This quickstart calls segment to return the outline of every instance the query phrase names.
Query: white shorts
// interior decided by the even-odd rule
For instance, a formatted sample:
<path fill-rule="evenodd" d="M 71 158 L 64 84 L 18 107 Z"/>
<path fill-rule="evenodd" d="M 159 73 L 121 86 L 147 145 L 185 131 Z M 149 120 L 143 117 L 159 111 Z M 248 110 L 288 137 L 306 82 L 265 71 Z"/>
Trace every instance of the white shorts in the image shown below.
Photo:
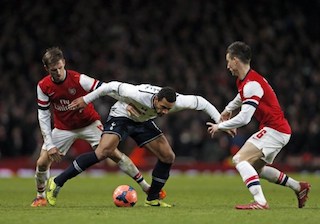
<path fill-rule="evenodd" d="M 97 146 L 98 145 L 101 138 L 103 127 L 101 121 L 97 120 L 88 126 L 79 129 L 71 130 L 63 130 L 55 128 L 52 131 L 52 139 L 53 143 L 59 150 L 63 155 L 67 155 L 66 154 L 76 139 L 81 139 L 85 140 L 93 147 Z M 45 149 L 45 145 L 43 144 L 42 148 Z"/>
<path fill-rule="evenodd" d="M 289 142 L 291 136 L 292 135 L 279 132 L 271 128 L 265 127 L 264 128 L 253 134 L 247 141 L 253 144 L 258 148 L 261 150 L 264 155 L 261 159 L 265 161 L 266 163 L 271 164 L 272 164 L 274 160 L 277 155 L 285 145 Z"/>

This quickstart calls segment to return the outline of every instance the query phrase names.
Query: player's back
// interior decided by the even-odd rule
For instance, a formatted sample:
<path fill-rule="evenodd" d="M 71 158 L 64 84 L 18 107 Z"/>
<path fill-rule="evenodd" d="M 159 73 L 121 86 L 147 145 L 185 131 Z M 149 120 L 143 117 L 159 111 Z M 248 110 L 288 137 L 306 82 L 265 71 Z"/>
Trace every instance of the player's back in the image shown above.
<path fill-rule="evenodd" d="M 122 83 L 119 87 L 118 94 L 116 95 L 112 95 L 112 97 L 118 100 L 112 107 L 110 110 L 110 116 L 119 117 L 126 117 L 133 120 L 137 122 L 143 122 L 157 117 L 157 113 L 153 107 L 153 98 L 161 89 L 160 87 L 147 84 L 134 85 L 126 83 Z M 139 117 L 129 116 L 127 112 L 126 108 L 128 104 L 134 105 L 141 113 Z"/>

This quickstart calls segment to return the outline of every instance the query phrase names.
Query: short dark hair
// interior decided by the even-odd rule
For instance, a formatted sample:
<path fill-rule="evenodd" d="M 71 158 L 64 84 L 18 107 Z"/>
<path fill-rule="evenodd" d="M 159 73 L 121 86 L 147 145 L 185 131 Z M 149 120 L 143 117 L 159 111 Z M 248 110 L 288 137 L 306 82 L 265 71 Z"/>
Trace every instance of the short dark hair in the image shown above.
<path fill-rule="evenodd" d="M 236 57 L 244 63 L 245 63 L 249 64 L 251 60 L 252 55 L 251 53 L 251 49 L 246 43 L 239 41 L 235 41 L 237 42 L 232 43 L 227 49 L 226 53 L 228 54 L 228 52 L 231 58 L 232 58 Z"/>
<path fill-rule="evenodd" d="M 169 87 L 164 87 L 158 92 L 157 96 L 158 98 L 158 100 L 162 100 L 164 98 L 170 103 L 174 103 L 176 100 L 176 92 L 173 88 Z"/>
<path fill-rule="evenodd" d="M 44 55 L 43 56 L 42 60 L 43 64 L 47 67 L 52 64 L 56 64 L 59 60 L 64 59 L 64 56 L 62 50 L 58 47 L 52 47 L 47 49 Z"/>

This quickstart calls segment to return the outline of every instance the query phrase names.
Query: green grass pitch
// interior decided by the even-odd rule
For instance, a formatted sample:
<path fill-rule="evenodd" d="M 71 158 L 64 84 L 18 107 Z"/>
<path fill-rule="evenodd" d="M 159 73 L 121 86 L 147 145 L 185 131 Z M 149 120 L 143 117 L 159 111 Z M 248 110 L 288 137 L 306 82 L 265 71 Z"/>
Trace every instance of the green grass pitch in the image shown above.
<path fill-rule="evenodd" d="M 241 211 L 233 209 L 235 204 L 249 202 L 252 198 L 238 175 L 215 174 L 183 175 L 172 175 L 165 188 L 167 192 L 166 202 L 175 204 L 174 208 L 152 208 L 143 206 L 145 196 L 137 184 L 124 174 L 108 174 L 99 178 L 90 177 L 82 175 L 67 182 L 60 192 L 56 207 L 31 208 L 30 204 L 35 195 L 34 185 L 34 178 L 16 178 L 0 179 L 0 224 L 31 223 L 61 224 L 68 223 L 86 224 L 111 223 L 154 224 L 181 223 L 185 224 L 192 223 L 246 224 L 255 223 L 261 224 L 268 223 L 296 223 L 311 224 L 318 223 L 320 219 L 320 199 L 319 176 L 313 175 L 293 175 L 296 179 L 307 180 L 312 184 L 309 200 L 305 208 L 298 210 L 295 194 L 288 188 L 269 183 L 263 180 L 261 181 L 264 192 L 271 209 L 262 211 Z M 112 199 L 112 192 L 119 184 L 128 184 L 134 187 L 138 193 L 138 202 L 134 208 L 118 208 L 114 206 Z M 150 182 L 150 174 L 145 174 L 146 179 Z"/>

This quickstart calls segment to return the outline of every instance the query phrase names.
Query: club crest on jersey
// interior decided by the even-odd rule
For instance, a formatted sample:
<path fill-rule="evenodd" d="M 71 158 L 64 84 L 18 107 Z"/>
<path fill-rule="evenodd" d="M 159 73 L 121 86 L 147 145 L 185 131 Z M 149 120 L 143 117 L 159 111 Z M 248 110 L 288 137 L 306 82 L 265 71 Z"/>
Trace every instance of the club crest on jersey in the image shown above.
<path fill-rule="evenodd" d="M 68 91 L 71 95 L 75 95 L 76 93 L 76 89 L 74 88 L 69 88 Z"/>

